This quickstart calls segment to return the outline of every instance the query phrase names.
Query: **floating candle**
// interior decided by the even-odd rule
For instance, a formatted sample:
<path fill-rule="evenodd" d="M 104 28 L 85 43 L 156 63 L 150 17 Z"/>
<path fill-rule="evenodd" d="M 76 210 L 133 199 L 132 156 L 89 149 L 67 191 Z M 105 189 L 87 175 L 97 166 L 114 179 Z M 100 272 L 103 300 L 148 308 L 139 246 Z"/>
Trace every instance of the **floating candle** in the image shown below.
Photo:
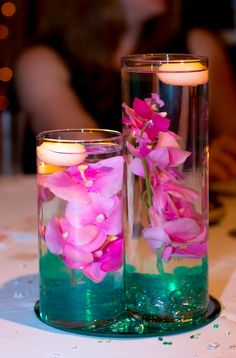
<path fill-rule="evenodd" d="M 77 165 L 84 161 L 87 155 L 85 148 L 82 144 L 76 143 L 48 142 L 44 142 L 37 147 L 37 156 L 39 160 L 45 163 L 50 164 L 54 166 L 68 166 Z"/>
<path fill-rule="evenodd" d="M 186 62 L 182 62 L 174 63 L 167 63 L 160 66 L 157 75 L 160 80 L 165 83 L 170 85 L 181 86 L 195 86 L 209 82 L 208 81 L 208 71 L 201 63 L 197 62 Z"/>

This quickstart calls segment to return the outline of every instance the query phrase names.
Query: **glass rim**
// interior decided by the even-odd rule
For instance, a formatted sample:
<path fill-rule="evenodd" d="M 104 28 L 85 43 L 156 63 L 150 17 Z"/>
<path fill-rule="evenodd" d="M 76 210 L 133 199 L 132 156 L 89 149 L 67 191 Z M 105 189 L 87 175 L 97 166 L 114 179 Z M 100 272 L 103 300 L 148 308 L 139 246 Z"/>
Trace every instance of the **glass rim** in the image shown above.
<path fill-rule="evenodd" d="M 131 62 L 129 63 L 141 62 L 145 64 L 149 63 L 159 65 L 171 63 L 178 63 L 180 62 L 185 63 L 189 63 L 204 62 L 206 65 L 208 62 L 208 57 L 206 56 L 192 54 L 180 53 L 147 53 L 145 54 L 139 53 L 135 54 L 132 54 L 125 56 L 121 58 L 121 62 L 122 66 L 126 65 L 127 60 Z"/>
<path fill-rule="evenodd" d="M 86 142 L 95 143 L 117 141 L 122 140 L 122 134 L 120 131 L 108 129 L 90 128 L 74 128 L 70 129 L 61 129 L 49 130 L 41 132 L 36 135 L 36 138 L 37 142 L 41 140 L 47 141 L 50 142 L 73 143 L 88 143 Z M 107 134 L 108 136 L 99 137 L 83 138 L 63 138 L 58 137 L 58 138 L 54 137 L 53 139 L 53 135 L 61 134 L 59 133 L 66 135 L 64 134 L 75 133 L 81 133 L 79 134 L 85 133 L 89 134 L 96 133 L 97 135 L 102 134 Z"/>

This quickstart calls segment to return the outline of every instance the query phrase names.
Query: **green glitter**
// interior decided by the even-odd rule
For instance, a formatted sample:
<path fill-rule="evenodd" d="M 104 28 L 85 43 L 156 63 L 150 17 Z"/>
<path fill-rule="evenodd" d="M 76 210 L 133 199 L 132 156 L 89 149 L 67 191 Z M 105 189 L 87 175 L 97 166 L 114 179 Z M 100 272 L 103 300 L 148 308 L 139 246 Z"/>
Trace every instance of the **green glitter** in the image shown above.
<path fill-rule="evenodd" d="M 168 343 L 169 342 L 165 341 L 164 340 L 163 345 L 168 345 Z"/>
<path fill-rule="evenodd" d="M 169 345 L 172 345 L 172 342 L 170 341 L 166 343 Z"/>
<path fill-rule="evenodd" d="M 208 300 L 207 287 L 207 263 L 206 259 L 202 259 L 201 264 L 193 267 L 177 266 L 172 273 L 152 274 L 142 274 L 133 269 L 130 273 L 130 265 L 127 265 L 126 272 L 126 299 L 127 309 L 138 316 L 154 323 L 161 322 L 159 326 L 164 326 L 167 322 L 174 326 L 179 325 L 185 318 L 187 322 L 193 321 L 191 323 L 197 322 L 200 316 L 205 314 Z"/>
<path fill-rule="evenodd" d="M 219 324 L 213 324 L 215 325 L 212 327 L 217 328 L 219 327 Z"/>
<path fill-rule="evenodd" d="M 159 341 L 163 341 L 163 337 L 158 337 L 158 339 Z"/>

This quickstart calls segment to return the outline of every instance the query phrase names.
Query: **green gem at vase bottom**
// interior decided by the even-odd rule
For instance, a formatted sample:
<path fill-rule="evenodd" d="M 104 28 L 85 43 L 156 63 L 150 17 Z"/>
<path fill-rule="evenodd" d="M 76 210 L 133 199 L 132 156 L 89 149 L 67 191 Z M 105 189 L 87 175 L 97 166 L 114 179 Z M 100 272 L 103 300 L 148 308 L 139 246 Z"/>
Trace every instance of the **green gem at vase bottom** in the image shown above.
<path fill-rule="evenodd" d="M 185 325 L 194 324 L 194 322 L 205 315 L 209 303 L 208 290 L 208 274 L 207 259 L 203 257 L 201 265 L 191 267 L 181 266 L 177 266 L 172 273 L 152 274 L 145 274 L 136 272 L 134 266 L 126 265 L 125 286 L 126 284 L 126 307 L 129 314 L 152 325 L 168 330 L 173 329 L 178 325 Z"/>
<path fill-rule="evenodd" d="M 108 273 L 102 282 L 96 283 L 87 278 L 83 275 L 81 270 L 70 270 L 59 257 L 47 252 L 47 254 L 41 257 L 40 262 L 40 317 L 46 323 L 52 325 L 70 328 L 83 327 L 95 325 L 96 326 L 107 324 L 117 318 L 123 313 L 124 307 L 124 298 L 122 270 L 116 272 Z"/>

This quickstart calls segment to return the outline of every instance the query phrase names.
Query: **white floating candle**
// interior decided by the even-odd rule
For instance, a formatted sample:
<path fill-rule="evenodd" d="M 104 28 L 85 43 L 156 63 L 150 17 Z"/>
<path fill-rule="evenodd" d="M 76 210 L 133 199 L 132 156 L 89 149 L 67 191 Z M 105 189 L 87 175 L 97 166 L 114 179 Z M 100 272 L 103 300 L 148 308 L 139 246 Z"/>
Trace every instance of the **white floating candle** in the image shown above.
<path fill-rule="evenodd" d="M 66 166 L 77 165 L 84 161 L 87 155 L 85 148 L 82 144 L 76 143 L 48 142 L 44 142 L 37 147 L 37 156 L 40 161 L 56 166 Z"/>
<path fill-rule="evenodd" d="M 157 75 L 160 80 L 165 83 L 170 85 L 181 86 L 195 86 L 209 82 L 208 81 L 208 71 L 201 63 L 197 62 L 186 62 L 182 62 L 174 63 L 167 63 L 160 66 Z"/>

